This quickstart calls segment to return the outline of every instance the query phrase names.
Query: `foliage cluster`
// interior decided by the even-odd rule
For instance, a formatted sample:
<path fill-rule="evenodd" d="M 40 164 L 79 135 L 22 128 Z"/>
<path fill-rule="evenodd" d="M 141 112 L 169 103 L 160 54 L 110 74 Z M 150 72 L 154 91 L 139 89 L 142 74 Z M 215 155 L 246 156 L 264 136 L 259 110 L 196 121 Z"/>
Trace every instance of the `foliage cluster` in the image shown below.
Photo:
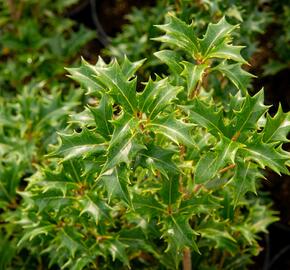
<path fill-rule="evenodd" d="M 74 0 L 40 1 L 29 0 L 0 2 L 1 48 L 0 107 L 0 269 L 32 269 L 41 268 L 64 269 L 180 269 L 182 259 L 190 256 L 194 269 L 245 269 L 261 249 L 258 242 L 260 233 L 265 232 L 268 225 L 277 220 L 276 213 L 271 210 L 268 198 L 259 192 L 259 199 L 254 194 L 264 176 L 263 171 L 266 167 L 278 173 L 289 174 L 289 153 L 282 149 L 290 129 L 290 115 L 279 108 L 274 117 L 268 114 L 269 107 L 263 104 L 263 90 L 252 96 L 248 93 L 253 75 L 244 70 L 248 58 L 256 49 L 256 33 L 262 33 L 271 20 L 269 11 L 253 8 L 254 1 L 212 1 L 158 1 L 156 6 L 139 11 L 135 10 L 129 18 L 133 24 L 125 27 L 125 31 L 115 38 L 105 52 L 118 58 L 106 63 L 101 57 L 94 66 L 83 60 L 80 66 L 67 69 L 71 78 L 81 85 L 86 94 L 65 78 L 63 66 L 76 66 L 79 49 L 94 37 L 93 33 L 62 17 L 67 7 L 78 1 Z M 249 46 L 244 49 L 235 43 Z M 236 21 L 242 22 L 240 29 Z"/>

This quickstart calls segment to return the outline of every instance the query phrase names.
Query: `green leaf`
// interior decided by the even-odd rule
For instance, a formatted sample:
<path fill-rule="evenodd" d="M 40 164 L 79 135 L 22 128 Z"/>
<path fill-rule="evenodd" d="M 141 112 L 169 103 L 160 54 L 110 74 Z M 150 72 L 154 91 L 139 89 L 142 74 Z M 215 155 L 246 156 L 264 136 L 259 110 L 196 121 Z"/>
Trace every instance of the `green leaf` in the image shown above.
<path fill-rule="evenodd" d="M 114 198 L 120 199 L 122 200 L 130 206 L 132 206 L 132 204 L 130 194 L 128 188 L 129 179 L 128 172 L 125 166 L 118 166 L 114 168 L 107 171 L 103 174 L 101 175 L 100 179 L 104 184 L 108 193 L 108 199 L 110 202 L 111 198 Z"/>
<path fill-rule="evenodd" d="M 172 103 L 172 101 L 176 96 L 182 89 L 182 87 L 178 87 L 174 86 L 169 83 L 168 78 L 165 79 L 153 81 L 150 78 L 144 90 L 140 96 L 139 94 L 139 111 L 146 113 L 148 118 L 152 120 L 153 119 L 170 104 Z"/>
<path fill-rule="evenodd" d="M 182 61 L 181 55 L 176 52 L 169 50 L 160 50 L 162 51 L 155 52 L 154 55 L 169 67 L 174 74 L 176 74 L 180 75 L 183 69 L 181 65 L 178 63 Z"/>
<path fill-rule="evenodd" d="M 235 159 L 236 153 L 240 146 L 237 142 L 232 141 L 225 137 L 224 136 L 220 142 L 217 145 L 214 150 L 216 151 L 206 153 L 198 162 L 196 166 L 195 176 L 194 179 L 196 184 L 201 184 L 207 182 L 217 175 L 220 169 L 224 167 L 229 164 L 235 164 Z"/>
<path fill-rule="evenodd" d="M 179 175 L 170 175 L 168 179 L 164 179 L 162 182 L 162 187 L 160 191 L 161 199 L 162 197 L 163 202 L 169 206 L 170 206 L 175 203 L 180 196 L 179 187 Z"/>
<path fill-rule="evenodd" d="M 184 109 L 189 111 L 189 118 L 192 123 L 198 124 L 205 128 L 211 133 L 215 136 L 220 136 L 220 134 L 225 134 L 225 126 L 223 122 L 223 118 L 221 109 L 217 109 L 217 107 L 211 104 L 207 104 L 206 102 L 199 99 L 200 98 L 196 98 L 192 101 L 192 105 L 191 105 Z"/>
<path fill-rule="evenodd" d="M 265 177 L 260 173 L 258 169 L 249 162 L 247 162 L 241 161 L 237 163 L 237 167 L 235 171 L 235 175 L 233 177 L 230 181 L 230 185 L 234 188 L 235 192 L 233 192 L 233 197 L 234 205 L 236 206 L 242 197 L 248 192 L 252 192 L 256 194 L 256 181 Z"/>
<path fill-rule="evenodd" d="M 135 112 L 137 108 L 136 90 L 136 86 L 137 80 L 135 79 L 128 80 L 131 78 L 126 77 L 116 59 L 112 64 L 96 68 L 97 76 L 98 81 L 102 83 L 110 92 L 118 103 L 122 106 L 123 110 L 131 114 Z M 130 72 L 123 67 L 128 76 Z"/>
<path fill-rule="evenodd" d="M 106 150 L 107 146 L 103 138 L 95 133 L 95 131 L 84 128 L 80 133 L 66 134 L 60 134 L 61 139 L 62 143 L 58 150 L 51 155 L 60 155 L 64 157 L 62 161 L 65 161 L 73 158 L 82 156 L 86 157 L 94 153 L 102 152 Z"/>
<path fill-rule="evenodd" d="M 195 147 L 195 144 L 193 142 L 191 137 L 192 125 L 184 122 L 181 120 L 176 119 L 171 115 L 166 117 L 161 118 L 157 118 L 152 121 L 148 124 L 147 123 L 147 128 L 151 130 L 156 133 L 159 133 L 168 138 L 172 141 L 178 145 L 183 144 L 189 147 Z"/>
<path fill-rule="evenodd" d="M 217 70 L 223 74 L 225 76 L 236 86 L 238 90 L 243 90 L 241 91 L 245 94 L 247 92 L 247 88 L 250 84 L 251 78 L 255 77 L 255 76 L 243 70 L 240 63 L 230 64 L 226 63 L 224 61 L 214 68 L 211 70 Z"/>
<path fill-rule="evenodd" d="M 263 142 L 268 143 L 274 142 L 278 143 L 289 142 L 289 139 L 287 139 L 287 135 L 289 134 L 290 130 L 290 113 L 283 113 L 283 111 L 281 105 L 279 105 L 278 111 L 274 117 L 271 117 L 268 113 L 267 115 L 267 119 L 263 132 Z"/>
<path fill-rule="evenodd" d="M 190 226 L 187 218 L 188 217 L 177 214 L 176 215 L 172 215 L 163 220 L 163 230 L 164 232 L 162 236 L 167 240 L 168 244 L 166 251 L 173 250 L 178 253 L 184 249 L 185 247 L 189 247 L 194 249 L 193 250 L 199 253 L 200 253 L 196 243 L 195 240 L 197 234 Z"/>
<path fill-rule="evenodd" d="M 284 151 L 279 145 L 277 148 L 275 143 L 267 144 L 263 143 L 262 136 L 258 136 L 254 141 L 247 142 L 247 147 L 240 150 L 245 158 L 255 161 L 263 169 L 266 167 L 270 168 L 278 174 L 284 173 L 285 174 L 289 174 L 289 171 L 286 165 L 286 162 L 289 161 L 290 156 L 289 152 Z"/>
<path fill-rule="evenodd" d="M 108 121 L 112 120 L 113 114 L 112 105 L 109 100 L 108 96 L 105 94 L 103 94 L 98 107 L 95 108 L 90 106 L 88 107 L 94 117 L 96 126 L 96 131 L 104 137 L 104 138 L 109 139 L 113 132 L 113 127 L 111 123 Z"/>
<path fill-rule="evenodd" d="M 181 62 L 181 63 L 184 67 L 183 72 L 182 70 L 181 76 L 184 76 L 186 80 L 187 84 L 187 88 L 188 98 L 194 90 L 195 90 L 198 83 L 198 82 L 202 81 L 202 78 L 205 72 L 206 68 L 208 68 L 208 65 L 204 64 L 198 64 L 200 65 L 193 64 L 189 62 L 185 61 Z"/>
<path fill-rule="evenodd" d="M 154 174 L 156 169 L 157 170 L 161 172 L 167 179 L 168 177 L 168 173 L 174 174 L 178 174 L 179 170 L 175 163 L 172 161 L 172 157 L 175 153 L 176 152 L 168 149 L 165 149 L 153 144 L 152 144 L 145 146 L 148 148 L 143 150 L 138 153 L 140 160 L 139 162 L 142 167 L 148 167 Z"/>
<path fill-rule="evenodd" d="M 130 79 L 131 78 L 135 75 L 136 71 L 141 67 L 146 60 L 147 59 L 143 59 L 135 62 L 131 62 L 127 57 L 125 54 L 124 58 L 123 63 L 122 61 L 121 68 L 122 72 L 126 78 Z"/>
<path fill-rule="evenodd" d="M 235 115 L 231 122 L 231 125 L 229 125 L 228 134 L 229 137 L 232 137 L 238 134 L 244 133 L 248 131 L 254 129 L 255 131 L 258 127 L 258 121 L 261 117 L 267 110 L 268 106 L 265 106 L 263 102 L 264 102 L 264 95 L 263 90 L 260 90 L 255 96 L 251 97 L 251 96 L 247 94 L 246 98 L 244 99 L 243 104 L 240 110 L 234 113 Z M 239 141 L 239 138 L 236 139 Z"/>
<path fill-rule="evenodd" d="M 108 249 L 111 254 L 111 255 L 114 262 L 116 258 L 120 260 L 122 262 L 129 267 L 129 260 L 125 249 L 126 247 L 123 243 L 116 239 L 109 239 L 111 240 L 107 240 L 106 243 L 108 245 Z"/>
<path fill-rule="evenodd" d="M 216 24 L 209 24 L 206 32 L 204 36 L 200 41 L 200 46 L 202 53 L 204 59 L 213 58 L 220 58 L 231 59 L 239 62 L 246 63 L 246 61 L 240 56 L 240 50 L 244 47 L 238 46 L 234 46 L 230 45 L 231 37 L 230 33 L 235 30 L 238 26 L 237 25 L 233 26 L 226 21 L 225 16 Z"/>
<path fill-rule="evenodd" d="M 162 214 L 165 213 L 165 209 L 163 205 L 153 197 L 155 196 L 151 194 L 148 196 L 149 195 L 144 196 L 146 195 L 133 194 L 133 204 L 135 211 L 139 213 L 141 216 L 146 215 L 150 217 L 158 217 Z"/>
<path fill-rule="evenodd" d="M 136 134 L 136 128 L 137 124 L 134 118 L 126 117 L 128 116 L 124 115 L 122 117 L 114 122 L 115 128 L 112 137 L 111 141 L 109 142 L 109 146 L 107 150 L 107 160 L 102 169 L 102 174 L 107 170 L 109 170 L 120 163 L 124 162 L 128 164 L 130 161 L 130 156 L 136 151 L 140 150 L 139 146 L 133 141 Z"/>
<path fill-rule="evenodd" d="M 188 25 L 184 22 L 177 18 L 173 15 L 169 13 L 168 15 L 169 23 L 162 25 L 156 25 L 159 29 L 165 32 L 166 34 L 160 37 L 152 39 L 154 40 L 162 42 L 173 45 L 182 49 L 189 53 L 189 55 L 194 56 L 198 53 L 198 41 L 197 39 L 192 25 Z"/>
<path fill-rule="evenodd" d="M 69 75 L 69 77 L 81 84 L 84 88 L 88 90 L 87 93 L 88 94 L 96 93 L 100 92 L 104 92 L 104 88 L 102 84 L 97 80 L 95 76 L 97 75 L 95 68 L 96 67 L 105 65 L 104 61 L 99 57 L 96 66 L 91 65 L 83 59 L 82 60 L 81 66 L 78 68 L 67 68 L 67 71 L 72 75 Z"/>

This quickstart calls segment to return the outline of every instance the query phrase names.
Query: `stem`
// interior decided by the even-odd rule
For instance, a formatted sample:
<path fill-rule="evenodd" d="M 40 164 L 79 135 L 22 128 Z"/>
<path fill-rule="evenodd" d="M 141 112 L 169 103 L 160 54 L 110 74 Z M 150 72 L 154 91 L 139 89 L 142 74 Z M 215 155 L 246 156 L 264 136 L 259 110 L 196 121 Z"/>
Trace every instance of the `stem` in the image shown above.
<path fill-rule="evenodd" d="M 230 165 L 220 170 L 219 169 L 219 173 L 223 173 L 237 166 L 235 165 L 237 164 L 230 164 Z"/>
<path fill-rule="evenodd" d="M 183 251 L 183 270 L 192 270 L 191 256 L 191 252 L 189 248 L 187 247 L 185 247 Z"/>

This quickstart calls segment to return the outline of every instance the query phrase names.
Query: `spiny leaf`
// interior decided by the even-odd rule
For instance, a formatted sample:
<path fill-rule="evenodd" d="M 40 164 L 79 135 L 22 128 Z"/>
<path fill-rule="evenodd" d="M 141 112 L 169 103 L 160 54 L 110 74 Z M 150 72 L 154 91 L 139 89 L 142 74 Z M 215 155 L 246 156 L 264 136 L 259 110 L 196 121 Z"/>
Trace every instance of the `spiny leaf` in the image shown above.
<path fill-rule="evenodd" d="M 236 86 L 238 90 L 243 90 L 241 91 L 245 94 L 249 85 L 251 78 L 255 77 L 255 76 L 247 72 L 241 68 L 241 63 L 229 64 L 224 61 L 214 68 L 211 70 L 217 70 L 221 72 L 224 75 Z"/>
<path fill-rule="evenodd" d="M 128 172 L 125 166 L 118 166 L 114 168 L 107 171 L 103 174 L 101 176 L 99 180 L 103 182 L 105 186 L 108 193 L 108 197 L 109 201 L 113 198 L 117 198 L 122 200 L 127 204 L 130 206 L 132 205 L 130 194 L 128 189 L 128 185 L 129 181 Z"/>
<path fill-rule="evenodd" d="M 97 62 L 95 66 L 91 65 L 83 59 L 82 58 L 82 63 L 80 67 L 78 68 L 67 68 L 67 71 L 72 75 L 69 75 L 69 77 L 81 84 L 86 90 L 87 88 L 87 94 L 102 92 L 105 90 L 102 84 L 97 80 L 95 76 L 97 75 L 95 68 L 95 67 L 104 66 L 105 64 L 103 60 L 99 57 Z"/>
<path fill-rule="evenodd" d="M 60 134 L 61 139 L 62 143 L 58 150 L 51 155 L 60 155 L 64 157 L 63 160 L 64 161 L 77 157 L 83 156 L 84 157 L 91 155 L 91 154 L 105 151 L 106 145 L 103 138 L 95 133 L 95 131 L 84 128 L 80 133 L 66 134 Z"/>
<path fill-rule="evenodd" d="M 174 151 L 167 149 L 165 149 L 153 144 L 151 144 L 146 146 L 147 149 L 142 150 L 138 154 L 140 157 L 140 162 L 139 162 L 142 167 L 147 167 L 152 170 L 154 174 L 156 169 L 157 170 L 161 172 L 167 179 L 168 177 L 168 173 L 174 174 L 178 174 L 179 170 L 175 163 L 172 161 L 172 157 L 175 153 Z"/>
<path fill-rule="evenodd" d="M 113 63 L 106 66 L 96 68 L 97 75 L 97 79 L 107 88 L 114 97 L 116 101 L 120 104 L 125 111 L 131 114 L 135 112 L 137 107 L 136 90 L 136 85 L 137 81 L 136 78 L 131 80 L 123 74 L 122 69 L 116 60 Z M 125 72 L 130 73 L 126 69 Z"/>
<path fill-rule="evenodd" d="M 150 78 L 144 90 L 138 99 L 139 101 L 139 110 L 147 114 L 149 119 L 154 119 L 165 107 L 169 105 L 176 96 L 182 89 L 182 87 L 178 87 L 174 86 L 169 83 L 168 78 L 165 79 L 153 81 Z"/>
<path fill-rule="evenodd" d="M 142 215 L 146 215 L 150 217 L 158 217 L 162 214 L 165 213 L 165 209 L 163 205 L 158 201 L 154 198 L 154 196 L 150 194 L 150 196 L 146 195 L 133 194 L 133 204 L 134 208 L 138 213 Z"/>
<path fill-rule="evenodd" d="M 262 140 L 262 135 L 259 135 L 256 139 L 246 143 L 246 147 L 240 150 L 245 158 L 255 161 L 263 169 L 268 167 L 280 175 L 281 173 L 288 174 L 290 173 L 286 165 L 286 163 L 290 158 L 289 152 L 284 151 L 279 145 L 277 148 L 275 143 L 266 144 Z"/>
<path fill-rule="evenodd" d="M 179 144 L 183 144 L 189 147 L 195 147 L 195 144 L 193 142 L 191 137 L 192 125 L 186 123 L 181 120 L 175 119 L 172 115 L 165 117 L 161 118 L 157 118 L 153 121 L 146 125 L 151 130 L 156 133 L 159 133 L 170 139 L 170 140 L 179 145 Z"/>
<path fill-rule="evenodd" d="M 201 81 L 204 73 L 208 65 L 204 64 L 202 64 L 196 65 L 186 61 L 181 62 L 181 63 L 184 67 L 183 72 L 182 70 L 181 76 L 184 76 L 186 79 L 187 85 L 187 89 L 188 97 L 194 91 L 199 81 L 200 82 Z"/>
<path fill-rule="evenodd" d="M 169 50 L 162 50 L 155 53 L 153 54 L 169 67 L 174 74 L 180 75 L 183 69 L 181 65 L 179 63 L 182 59 L 180 55 L 177 53 L 173 51 Z"/>
<path fill-rule="evenodd" d="M 233 193 L 233 197 L 234 205 L 236 206 L 239 201 L 247 192 L 251 192 L 256 193 L 256 181 L 259 179 L 264 178 L 262 174 L 260 173 L 258 169 L 249 162 L 248 162 L 241 161 L 237 163 L 237 167 L 235 171 L 235 175 L 233 177 L 230 182 L 230 185 L 234 188 L 235 192 Z"/>
<path fill-rule="evenodd" d="M 196 55 L 198 52 L 198 41 L 195 34 L 193 30 L 193 26 L 192 25 L 188 25 L 184 22 L 177 18 L 173 15 L 169 13 L 168 15 L 169 23 L 168 23 L 164 25 L 157 25 L 157 27 L 166 33 L 166 34 L 160 37 L 152 39 L 154 40 L 164 42 L 164 43 L 173 45 L 180 48 L 184 50 L 192 56 Z"/>
<path fill-rule="evenodd" d="M 136 134 L 136 129 L 137 123 L 134 118 L 130 118 L 124 115 L 122 117 L 114 122 L 115 128 L 110 142 L 107 151 L 107 160 L 102 169 L 102 174 L 106 171 L 123 162 L 128 164 L 130 161 L 130 156 L 136 149 L 136 151 L 140 150 L 139 145 L 133 141 Z"/>
<path fill-rule="evenodd" d="M 162 181 L 162 189 L 161 187 L 160 194 L 162 199 L 164 203 L 171 207 L 171 205 L 175 203 L 180 196 L 179 187 L 179 175 L 175 175 L 169 175 L 169 178 Z"/>
<path fill-rule="evenodd" d="M 264 95 L 263 90 L 260 90 L 255 96 L 251 97 L 248 93 L 240 110 L 235 113 L 235 117 L 232 121 L 232 126 L 230 132 L 229 130 L 230 136 L 234 136 L 235 134 L 244 132 L 248 130 L 255 129 L 256 131 L 257 127 L 257 123 L 261 116 L 266 112 L 268 107 L 264 105 Z"/>
<path fill-rule="evenodd" d="M 224 16 L 218 23 L 214 24 L 210 23 L 207 28 L 206 32 L 204 36 L 200 41 L 200 46 L 202 53 L 203 57 L 210 58 L 213 51 L 214 51 L 216 55 L 219 51 L 219 49 L 217 48 L 223 49 L 223 46 L 221 48 L 220 45 L 226 45 L 229 42 L 231 38 L 230 33 L 234 31 L 238 26 L 229 24 L 226 20 Z"/>
<path fill-rule="evenodd" d="M 196 166 L 195 177 L 195 183 L 200 184 L 208 181 L 218 174 L 219 170 L 228 165 L 235 165 L 235 156 L 237 151 L 240 146 L 239 144 L 225 137 L 222 137 L 222 140 L 218 143 L 213 152 L 209 152 L 204 155 L 198 162 Z"/>
<path fill-rule="evenodd" d="M 135 62 L 131 62 L 127 57 L 125 54 L 124 59 L 121 65 L 122 74 L 123 73 L 125 77 L 129 79 L 133 77 L 138 69 L 142 66 L 146 59 L 143 59 Z"/>
<path fill-rule="evenodd" d="M 95 108 L 90 106 L 88 107 L 94 117 L 96 126 L 96 131 L 104 137 L 104 138 L 109 139 L 112 134 L 113 130 L 112 124 L 108 121 L 112 120 L 113 113 L 112 106 L 107 95 L 103 93 L 99 106 Z"/>
<path fill-rule="evenodd" d="M 166 251 L 173 250 L 178 253 L 186 247 L 194 248 L 192 249 L 200 254 L 196 243 L 195 240 L 197 233 L 191 228 L 189 224 L 188 217 L 177 214 L 176 215 L 172 215 L 166 218 L 166 220 L 163 220 L 164 224 L 163 231 L 164 229 L 163 237 L 167 240 L 168 244 Z"/>
<path fill-rule="evenodd" d="M 274 117 L 272 117 L 268 114 L 267 116 L 267 120 L 263 131 L 263 142 L 267 143 L 274 142 L 278 143 L 289 142 L 289 139 L 287 139 L 287 135 L 289 134 L 290 130 L 290 113 L 283 113 L 283 111 L 281 105 L 279 105 L 278 111 Z"/>
<path fill-rule="evenodd" d="M 207 104 L 203 101 L 198 98 L 196 98 L 192 101 L 192 105 L 191 105 L 184 109 L 189 112 L 189 118 L 192 122 L 200 125 L 205 128 L 211 133 L 215 136 L 219 136 L 221 134 L 225 134 L 225 126 L 223 122 L 222 111 L 215 106 L 211 104 Z"/>

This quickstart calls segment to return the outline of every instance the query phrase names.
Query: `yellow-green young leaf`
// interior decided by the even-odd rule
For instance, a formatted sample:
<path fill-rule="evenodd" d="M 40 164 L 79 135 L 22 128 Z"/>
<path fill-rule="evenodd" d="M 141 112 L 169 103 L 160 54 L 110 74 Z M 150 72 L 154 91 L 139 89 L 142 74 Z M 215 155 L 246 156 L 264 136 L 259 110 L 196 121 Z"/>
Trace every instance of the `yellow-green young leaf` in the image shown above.
<path fill-rule="evenodd" d="M 140 111 L 146 113 L 148 118 L 153 119 L 167 106 L 172 103 L 172 101 L 176 96 L 182 89 L 182 87 L 178 87 L 174 86 L 169 83 L 168 78 L 165 79 L 153 81 L 150 78 L 143 92 L 139 95 L 138 100 L 139 104 L 138 106 Z"/>
<path fill-rule="evenodd" d="M 189 55 L 194 56 L 198 53 L 198 41 L 197 39 L 192 25 L 188 25 L 184 22 L 177 18 L 173 15 L 169 13 L 167 19 L 168 17 L 169 22 L 167 24 L 161 25 L 157 25 L 156 27 L 165 32 L 165 35 L 152 39 L 154 40 L 163 42 L 167 44 L 173 45 L 182 49 L 188 53 Z"/>
<path fill-rule="evenodd" d="M 57 151 L 50 155 L 54 155 L 63 156 L 62 162 L 74 158 L 82 156 L 83 158 L 88 156 L 94 153 L 97 153 L 105 151 L 107 147 L 107 145 L 104 140 L 104 138 L 96 134 L 95 130 L 89 130 L 85 128 L 79 133 L 67 134 L 60 134 L 61 140 L 62 141 L 61 145 Z"/>
<path fill-rule="evenodd" d="M 112 198 L 116 198 L 121 200 L 125 202 L 128 206 L 132 206 L 132 204 L 130 194 L 128 189 L 129 179 L 128 172 L 125 166 L 118 166 L 114 168 L 107 171 L 103 174 L 101 176 L 99 179 L 104 185 L 108 193 L 108 198 L 109 202 Z"/>
<path fill-rule="evenodd" d="M 184 66 L 183 72 L 182 70 L 181 76 L 185 77 L 187 84 L 187 93 L 189 97 L 196 88 L 197 84 L 201 81 L 205 71 L 208 66 L 209 65 L 203 64 L 198 64 L 200 65 L 189 63 L 191 62 L 184 61 L 180 63 Z"/>
<path fill-rule="evenodd" d="M 161 134 L 169 139 L 178 145 L 183 144 L 189 147 L 195 147 L 195 144 L 193 142 L 191 133 L 193 126 L 194 125 L 186 123 L 181 120 L 175 119 L 173 115 L 172 115 L 165 117 L 161 118 L 157 118 L 150 122 L 146 127 L 153 132 Z"/>
<path fill-rule="evenodd" d="M 281 106 L 280 104 L 277 112 L 276 115 L 272 117 L 268 114 L 267 115 L 267 119 L 263 132 L 263 142 L 268 143 L 274 142 L 279 143 L 289 142 L 289 139 L 287 139 L 287 135 L 289 134 L 290 130 L 290 114 L 289 112 L 285 113 L 284 114 Z"/>
<path fill-rule="evenodd" d="M 217 70 L 223 74 L 225 76 L 236 86 L 238 90 L 241 90 L 245 95 L 247 91 L 247 88 L 251 82 L 251 78 L 255 77 L 255 76 L 243 70 L 240 63 L 231 64 L 225 63 L 227 62 L 223 62 L 211 70 Z"/>
<path fill-rule="evenodd" d="M 88 107 L 92 114 L 93 114 L 95 121 L 96 129 L 97 133 L 101 134 L 105 139 L 109 139 L 113 132 L 113 126 L 110 121 L 112 118 L 113 114 L 112 105 L 107 95 L 103 94 L 98 107 L 94 107 L 90 106 Z"/>

